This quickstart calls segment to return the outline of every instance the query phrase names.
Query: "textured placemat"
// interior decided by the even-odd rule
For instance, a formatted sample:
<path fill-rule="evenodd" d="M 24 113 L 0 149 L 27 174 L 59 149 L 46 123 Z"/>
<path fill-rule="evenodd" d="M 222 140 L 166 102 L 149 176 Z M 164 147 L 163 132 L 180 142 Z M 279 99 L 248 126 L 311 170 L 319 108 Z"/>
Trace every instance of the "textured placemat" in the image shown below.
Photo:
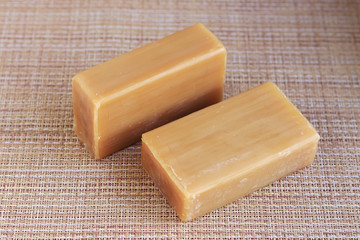
<path fill-rule="evenodd" d="M 360 20 L 360 1 L 219 1 L 71 1 L 1 1 L 0 7 L 0 236 L 4 238 L 125 238 L 236 238 L 247 237 L 270 238 L 360 238 Z M 140 143 L 136 144 L 101 161 L 94 161 L 72 131 L 72 110 L 71 77 L 78 72 L 191 25 L 200 21 L 219 37 L 229 51 L 225 97 L 229 97 L 266 81 L 274 81 L 314 125 L 322 138 L 314 164 L 248 196 L 189 223 L 181 223 L 140 165 Z"/>

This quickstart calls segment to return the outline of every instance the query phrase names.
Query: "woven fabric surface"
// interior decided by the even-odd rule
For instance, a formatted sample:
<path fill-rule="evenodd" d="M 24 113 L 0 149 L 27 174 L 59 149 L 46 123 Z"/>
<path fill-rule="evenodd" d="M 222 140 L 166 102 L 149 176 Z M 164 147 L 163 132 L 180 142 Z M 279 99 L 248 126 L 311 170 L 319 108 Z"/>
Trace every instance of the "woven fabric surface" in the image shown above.
<path fill-rule="evenodd" d="M 2 1 L 0 3 L 0 238 L 48 239 L 55 238 L 69 239 L 86 238 L 157 238 L 170 239 L 201 238 L 211 239 L 228 238 L 360 238 L 360 1 L 295 1 L 291 0 L 261 1 L 189 1 L 75 1 L 71 0 L 47 1 Z M 94 161 L 73 131 L 71 79 L 76 73 L 189 26 L 198 22 L 204 23 L 223 43 L 228 51 L 225 98 L 247 90 L 266 81 L 274 81 L 315 127 L 321 136 L 318 152 L 313 164 L 243 198 L 188 223 L 181 222 L 140 165 L 140 143 L 135 144 L 100 161 Z"/>

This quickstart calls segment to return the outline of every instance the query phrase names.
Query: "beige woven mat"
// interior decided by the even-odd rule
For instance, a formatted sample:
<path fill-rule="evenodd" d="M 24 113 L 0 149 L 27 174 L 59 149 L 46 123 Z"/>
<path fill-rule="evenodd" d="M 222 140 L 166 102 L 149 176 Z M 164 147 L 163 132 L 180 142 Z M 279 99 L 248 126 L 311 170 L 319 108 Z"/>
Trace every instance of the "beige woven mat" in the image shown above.
<path fill-rule="evenodd" d="M 0 236 L 4 238 L 146 238 L 238 238 L 242 237 L 275 238 L 360 238 L 360 5 L 359 1 L 189 1 L 7 1 L 1 0 L 0 8 Z M 78 72 L 191 25 L 201 21 L 220 38 L 228 50 L 228 62 L 225 97 L 229 97 L 266 81 L 274 81 L 314 125 L 322 138 L 314 164 L 248 196 L 189 223 L 181 223 L 140 165 L 140 143 L 136 144 L 101 161 L 93 161 L 72 130 L 72 110 L 71 77 Z"/>

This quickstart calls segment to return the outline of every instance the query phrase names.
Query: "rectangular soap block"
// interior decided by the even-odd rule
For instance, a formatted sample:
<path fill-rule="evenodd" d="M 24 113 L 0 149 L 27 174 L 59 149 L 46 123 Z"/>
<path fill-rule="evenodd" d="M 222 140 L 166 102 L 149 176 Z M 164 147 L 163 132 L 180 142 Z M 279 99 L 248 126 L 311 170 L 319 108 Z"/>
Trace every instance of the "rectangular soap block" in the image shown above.
<path fill-rule="evenodd" d="M 252 192 L 312 163 L 316 152 L 319 136 L 313 127 L 297 109 L 273 83 L 267 82 L 257 87 L 153 130 L 142 135 L 142 165 L 176 211 L 181 220 L 186 221 L 205 214 Z"/>
<path fill-rule="evenodd" d="M 140 140 L 141 134 L 152 129 L 202 108 L 221 101 L 225 76 L 226 50 L 220 41 L 207 29 L 200 23 L 110 60 L 80 73 L 73 77 L 73 95 L 74 129 L 78 136 L 94 156 L 99 159 L 130 145 Z"/>

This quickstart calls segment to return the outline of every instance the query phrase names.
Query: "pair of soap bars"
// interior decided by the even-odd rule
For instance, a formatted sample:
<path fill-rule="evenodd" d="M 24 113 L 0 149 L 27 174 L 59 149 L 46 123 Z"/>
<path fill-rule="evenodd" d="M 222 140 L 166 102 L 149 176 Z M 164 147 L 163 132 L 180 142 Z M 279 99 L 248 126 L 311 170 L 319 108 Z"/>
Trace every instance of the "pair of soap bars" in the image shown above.
<path fill-rule="evenodd" d="M 73 79 L 74 128 L 76 133 L 96 159 L 100 159 L 139 141 L 142 135 L 142 165 L 176 211 L 181 220 L 186 221 L 205 214 L 252 192 L 292 172 L 311 164 L 316 152 L 319 136 L 308 121 L 273 83 L 269 82 L 221 102 L 225 77 L 226 63 L 226 50 L 220 41 L 200 23 L 77 74 Z"/>

